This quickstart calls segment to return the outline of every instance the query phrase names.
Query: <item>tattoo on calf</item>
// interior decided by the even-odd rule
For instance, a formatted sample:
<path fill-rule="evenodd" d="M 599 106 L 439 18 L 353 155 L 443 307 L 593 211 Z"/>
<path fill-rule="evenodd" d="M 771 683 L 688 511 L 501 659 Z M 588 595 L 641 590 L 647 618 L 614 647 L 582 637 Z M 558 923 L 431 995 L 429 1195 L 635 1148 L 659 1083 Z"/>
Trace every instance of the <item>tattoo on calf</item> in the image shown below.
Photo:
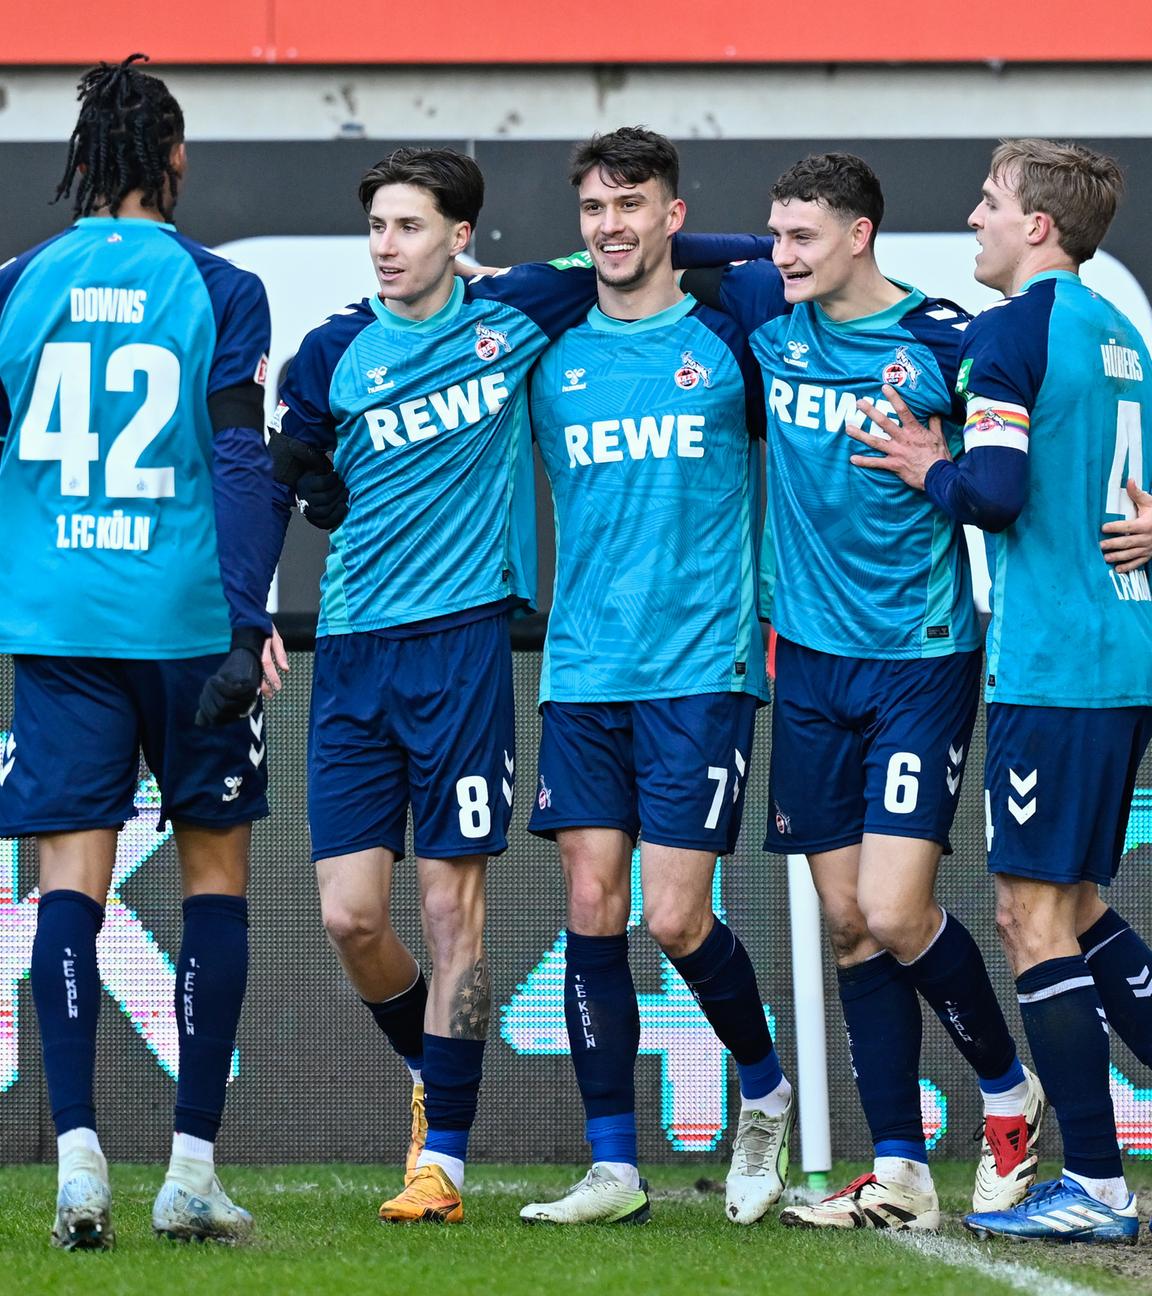
<path fill-rule="evenodd" d="M 491 979 L 486 955 L 482 955 L 472 968 L 460 978 L 453 994 L 450 1024 L 450 1036 L 454 1038 L 483 1040 L 487 1036 L 491 1005 Z"/>

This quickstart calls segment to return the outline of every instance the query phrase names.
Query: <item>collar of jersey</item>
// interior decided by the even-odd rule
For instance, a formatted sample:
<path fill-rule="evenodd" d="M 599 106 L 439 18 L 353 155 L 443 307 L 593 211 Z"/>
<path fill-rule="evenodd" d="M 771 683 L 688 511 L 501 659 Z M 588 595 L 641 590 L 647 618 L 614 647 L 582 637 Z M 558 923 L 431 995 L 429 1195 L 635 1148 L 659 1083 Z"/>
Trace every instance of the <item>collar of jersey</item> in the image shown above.
<path fill-rule="evenodd" d="M 651 316 L 636 320 L 621 320 L 610 317 L 603 313 L 598 306 L 593 306 L 587 317 L 588 324 L 597 331 L 637 333 L 665 327 L 677 322 L 689 313 L 697 304 L 693 296 L 687 294 L 681 301 L 668 308 Z"/>
<path fill-rule="evenodd" d="M 369 299 L 371 307 L 378 321 L 386 327 L 400 330 L 430 332 L 435 331 L 454 319 L 461 309 L 464 297 L 464 279 L 456 275 L 448 301 L 433 315 L 421 320 L 412 320 L 398 315 L 390 311 L 378 295 L 374 293 Z"/>
<path fill-rule="evenodd" d="M 175 231 L 175 225 L 168 222 L 159 222 L 143 217 L 121 217 L 89 216 L 78 218 L 73 224 L 78 228 L 93 228 L 106 229 L 113 225 L 118 227 L 141 228 L 149 227 Z"/>
<path fill-rule="evenodd" d="M 813 309 L 820 312 L 822 324 L 834 330 L 849 332 L 866 332 L 881 331 L 896 323 L 910 311 L 923 303 L 926 294 L 911 285 L 895 279 L 889 279 L 891 283 L 904 290 L 910 295 L 879 312 L 847 321 L 834 321 L 814 302 Z"/>
<path fill-rule="evenodd" d="M 1027 279 L 1018 291 L 1022 293 L 1037 283 L 1048 279 L 1066 282 L 1078 283 L 1082 282 L 1079 275 L 1075 272 L 1064 270 L 1051 270 L 1040 272 Z"/>

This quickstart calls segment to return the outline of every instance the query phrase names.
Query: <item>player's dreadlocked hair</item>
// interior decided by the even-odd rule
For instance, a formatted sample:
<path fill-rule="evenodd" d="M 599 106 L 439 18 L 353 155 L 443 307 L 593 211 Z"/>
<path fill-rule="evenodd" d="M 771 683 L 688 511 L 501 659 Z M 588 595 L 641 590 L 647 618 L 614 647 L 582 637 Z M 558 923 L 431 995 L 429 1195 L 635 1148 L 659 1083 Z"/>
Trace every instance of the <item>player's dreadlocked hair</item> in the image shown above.
<path fill-rule="evenodd" d="M 86 72 L 78 83 L 79 117 L 71 137 L 64 175 L 56 191 L 54 202 L 70 194 L 75 181 L 73 212 L 76 217 L 86 216 L 106 205 L 114 217 L 127 194 L 141 189 L 143 205 L 169 217 L 175 204 L 179 178 L 171 164 L 171 149 L 184 138 L 183 114 L 164 82 L 133 65 L 148 58 L 136 52 L 118 64 L 102 63 Z"/>

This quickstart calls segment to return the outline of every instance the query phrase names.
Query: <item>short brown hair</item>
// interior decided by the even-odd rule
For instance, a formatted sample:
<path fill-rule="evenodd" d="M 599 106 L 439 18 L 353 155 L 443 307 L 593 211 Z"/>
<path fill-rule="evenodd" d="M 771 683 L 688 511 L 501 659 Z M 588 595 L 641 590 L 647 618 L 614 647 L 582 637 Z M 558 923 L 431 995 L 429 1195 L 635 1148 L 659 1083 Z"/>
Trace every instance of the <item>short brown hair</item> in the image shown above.
<path fill-rule="evenodd" d="M 423 148 L 401 147 L 367 170 L 362 177 L 358 191 L 359 199 L 366 212 L 370 210 L 376 190 L 386 185 L 401 184 L 423 189 L 431 195 L 438 211 L 451 221 L 465 222 L 475 229 L 484 200 L 484 179 L 479 167 L 472 158 L 448 148 Z"/>
<path fill-rule="evenodd" d="M 1050 216 L 1056 226 L 1060 248 L 1078 265 L 1092 258 L 1113 220 L 1124 188 L 1123 173 L 1115 160 L 1074 143 L 1034 139 L 1003 140 L 992 155 L 990 170 L 992 178 L 1012 189 L 1024 213 L 1042 212 Z"/>
<path fill-rule="evenodd" d="M 672 199 L 677 196 L 679 180 L 679 159 L 675 147 L 666 137 L 641 126 L 620 128 L 608 134 L 598 134 L 575 146 L 569 162 L 569 181 L 575 187 L 579 187 L 588 173 L 595 169 L 604 173 L 614 186 L 637 186 L 651 179 L 658 180 Z"/>

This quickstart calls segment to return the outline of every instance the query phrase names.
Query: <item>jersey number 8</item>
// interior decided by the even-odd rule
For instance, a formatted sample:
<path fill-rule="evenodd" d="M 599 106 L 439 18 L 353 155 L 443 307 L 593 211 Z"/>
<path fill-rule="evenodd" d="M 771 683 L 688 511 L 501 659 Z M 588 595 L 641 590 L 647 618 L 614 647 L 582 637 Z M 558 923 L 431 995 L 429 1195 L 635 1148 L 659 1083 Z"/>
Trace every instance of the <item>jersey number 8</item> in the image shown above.
<path fill-rule="evenodd" d="M 100 437 L 91 430 L 92 382 L 91 344 L 84 342 L 52 342 L 44 345 L 26 415 L 19 429 L 19 458 L 30 461 L 58 461 L 60 465 L 60 491 L 63 496 L 90 496 L 90 464 L 99 459 Z M 108 447 L 104 470 L 105 495 L 112 498 L 167 498 L 175 495 L 174 467 L 138 467 L 138 460 L 176 412 L 180 393 L 180 361 L 170 350 L 154 344 L 132 343 L 116 348 L 108 357 L 104 378 L 104 391 L 111 393 L 134 393 L 137 373 L 146 375 L 144 401 Z M 48 425 L 59 402 L 59 430 L 51 430 Z"/>

